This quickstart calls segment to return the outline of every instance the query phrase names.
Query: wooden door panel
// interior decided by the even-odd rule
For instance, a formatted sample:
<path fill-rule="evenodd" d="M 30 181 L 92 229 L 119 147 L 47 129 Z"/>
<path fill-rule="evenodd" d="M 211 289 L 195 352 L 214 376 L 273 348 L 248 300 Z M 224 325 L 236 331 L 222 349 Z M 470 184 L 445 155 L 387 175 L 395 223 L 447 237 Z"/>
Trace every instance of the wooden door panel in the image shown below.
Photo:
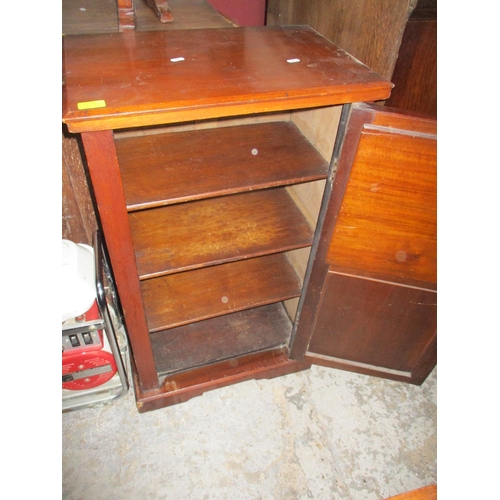
<path fill-rule="evenodd" d="M 298 319 L 291 354 L 292 358 L 329 366 L 418 384 L 422 383 L 436 364 L 437 298 L 437 202 L 436 120 L 381 106 L 358 104 L 352 108 L 339 156 L 334 159 L 338 166 L 325 214 L 314 262 L 306 279 L 307 287 Z"/>
<path fill-rule="evenodd" d="M 308 350 L 332 357 L 387 369 L 410 373 L 424 350 L 432 340 L 436 327 L 437 294 L 432 291 L 393 284 L 370 279 L 366 279 L 329 272 L 326 281 L 322 300 L 321 313 L 318 317 L 313 336 Z"/>
<path fill-rule="evenodd" d="M 362 272 L 377 273 L 388 279 L 396 277 L 432 283 L 436 283 L 436 214 L 437 210 L 436 191 L 436 136 L 425 134 L 414 136 L 401 133 L 397 130 L 379 127 L 367 128 L 362 131 L 358 148 L 327 256 L 328 264 Z"/>

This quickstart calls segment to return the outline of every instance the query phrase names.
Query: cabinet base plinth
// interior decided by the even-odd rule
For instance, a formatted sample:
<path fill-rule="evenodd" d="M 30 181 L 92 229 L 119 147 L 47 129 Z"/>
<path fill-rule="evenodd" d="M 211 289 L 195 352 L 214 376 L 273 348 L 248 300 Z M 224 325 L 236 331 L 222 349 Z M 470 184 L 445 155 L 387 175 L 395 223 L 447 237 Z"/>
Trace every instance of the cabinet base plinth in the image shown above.
<path fill-rule="evenodd" d="M 285 350 L 280 349 L 247 355 L 193 370 L 183 372 L 166 377 L 158 389 L 146 391 L 141 391 L 138 383 L 137 374 L 132 361 L 132 369 L 134 376 L 134 389 L 138 411 L 142 413 L 181 403 L 201 395 L 205 392 L 244 381 L 255 379 L 272 378 L 308 369 L 312 366 L 309 362 L 299 362 L 289 359 Z"/>

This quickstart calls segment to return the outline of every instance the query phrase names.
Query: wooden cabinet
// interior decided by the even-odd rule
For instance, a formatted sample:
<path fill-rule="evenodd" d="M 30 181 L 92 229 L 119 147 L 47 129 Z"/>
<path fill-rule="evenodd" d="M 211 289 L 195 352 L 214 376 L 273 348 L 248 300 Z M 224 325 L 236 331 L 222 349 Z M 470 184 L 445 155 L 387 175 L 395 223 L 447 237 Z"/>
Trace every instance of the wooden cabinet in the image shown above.
<path fill-rule="evenodd" d="M 437 259 L 436 252 L 437 236 L 436 232 L 437 200 L 436 121 L 410 115 L 384 107 L 355 105 L 348 124 L 338 169 L 309 286 L 304 294 L 305 300 L 303 319 L 299 324 L 299 341 L 293 348 L 298 358 L 307 349 L 305 359 L 315 363 L 421 384 L 436 363 Z"/>
<path fill-rule="evenodd" d="M 161 32 L 141 32 L 88 36 L 65 36 L 64 41 L 63 121 L 71 132 L 80 133 L 131 345 L 136 398 L 140 412 L 180 402 L 212 389 L 252 378 L 271 377 L 308 368 L 311 363 L 305 348 L 310 335 L 299 323 L 304 304 L 310 302 L 308 288 L 329 201 L 343 135 L 352 102 L 382 100 L 389 96 L 392 85 L 312 30 L 305 27 L 238 28 Z M 339 136 L 332 160 L 333 139 L 340 119 Z"/>
<path fill-rule="evenodd" d="M 437 0 L 419 0 L 406 25 L 397 60 L 391 80 L 395 86 L 386 104 L 393 107 L 428 115 L 437 118 Z"/>

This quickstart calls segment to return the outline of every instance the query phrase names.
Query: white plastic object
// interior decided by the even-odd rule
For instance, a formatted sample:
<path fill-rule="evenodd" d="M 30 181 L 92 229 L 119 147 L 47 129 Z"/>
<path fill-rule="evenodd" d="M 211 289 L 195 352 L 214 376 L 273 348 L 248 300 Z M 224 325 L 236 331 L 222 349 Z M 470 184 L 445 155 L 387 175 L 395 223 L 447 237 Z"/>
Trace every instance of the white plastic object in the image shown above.
<path fill-rule="evenodd" d="M 84 244 L 77 244 L 71 241 L 62 239 L 62 322 L 81 315 L 91 308 L 96 298 L 95 266 L 93 248 Z"/>

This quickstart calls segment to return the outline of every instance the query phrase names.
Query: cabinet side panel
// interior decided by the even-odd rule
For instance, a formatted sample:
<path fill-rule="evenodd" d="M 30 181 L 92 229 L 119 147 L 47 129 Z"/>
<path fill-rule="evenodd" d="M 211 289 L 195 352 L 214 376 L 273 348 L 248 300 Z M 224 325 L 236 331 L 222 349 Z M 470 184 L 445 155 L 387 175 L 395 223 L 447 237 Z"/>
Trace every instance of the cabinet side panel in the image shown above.
<path fill-rule="evenodd" d="M 152 352 L 148 329 L 144 312 L 127 214 L 125 201 L 112 131 L 82 133 L 89 171 L 91 176 L 103 230 L 124 314 L 126 326 L 139 376 L 139 382 L 143 390 L 154 388 L 158 386 L 158 379 Z"/>
<path fill-rule="evenodd" d="M 330 107 L 316 108 L 307 110 L 293 111 L 291 114 L 291 120 L 299 129 L 302 133 L 315 147 L 327 161 L 330 161 L 332 154 L 341 114 L 342 106 L 328 106 Z"/>

